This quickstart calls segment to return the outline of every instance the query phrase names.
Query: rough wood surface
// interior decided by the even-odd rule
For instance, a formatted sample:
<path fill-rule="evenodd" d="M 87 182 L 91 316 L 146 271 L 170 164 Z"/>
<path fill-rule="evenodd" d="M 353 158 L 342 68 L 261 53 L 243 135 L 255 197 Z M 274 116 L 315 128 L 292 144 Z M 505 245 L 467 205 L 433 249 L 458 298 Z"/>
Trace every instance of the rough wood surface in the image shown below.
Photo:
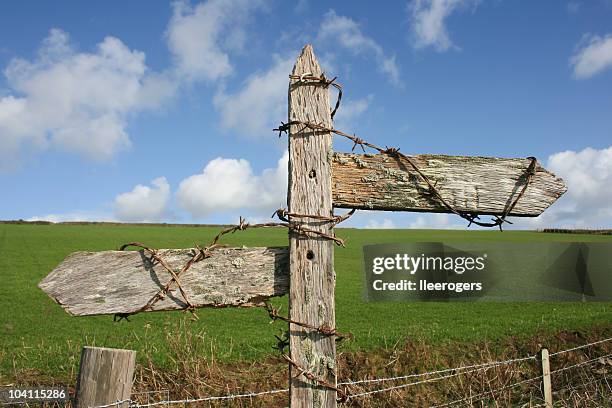
<path fill-rule="evenodd" d="M 290 232 L 290 315 L 293 320 L 316 326 L 326 325 L 335 328 L 334 292 L 335 286 L 335 274 L 333 266 L 333 242 L 319 237 L 306 237 Z M 332 139 L 330 132 L 317 132 L 294 125 L 289 130 L 289 167 L 288 208 L 291 213 L 321 215 L 332 216 L 331 177 Z M 291 323 L 290 328 L 290 352 L 292 360 L 302 368 L 332 384 L 336 385 L 335 368 L 335 342 L 333 336 L 324 336 L 315 331 Z M 289 89 L 289 121 L 313 122 L 331 128 L 331 121 L 328 88 L 319 85 L 299 84 L 292 79 Z M 290 366 L 290 393 L 291 407 L 336 407 L 336 392 L 312 382 Z M 292 75 L 310 74 L 319 77 L 321 70 L 311 46 L 307 44 L 298 58 Z M 297 219 L 309 228 L 330 232 L 330 223 L 306 219 Z"/>
<path fill-rule="evenodd" d="M 381 154 L 351 154 L 335 153 L 333 157 L 333 201 L 335 207 L 377 210 L 430 212 L 449 212 L 437 201 L 422 193 L 427 191 L 427 185 L 404 159 L 397 159 Z M 514 159 L 436 155 L 420 155 L 412 157 L 424 174 L 432 181 L 445 199 L 458 210 L 475 213 L 501 215 L 512 203 L 524 184 L 524 174 L 532 160 L 524 158 Z M 514 216 L 536 216 L 540 214 L 561 196 L 567 190 L 563 180 L 538 165 L 529 186 L 510 214 Z"/>
<path fill-rule="evenodd" d="M 76 394 L 76 408 L 86 408 L 110 404 L 125 400 L 130 398 L 134 371 L 136 352 L 131 350 L 114 349 L 95 347 L 84 347 L 82 351 Z M 117 405 L 118 408 L 125 408 L 129 407 L 129 402 Z"/>
<path fill-rule="evenodd" d="M 148 255 L 142 251 L 77 252 L 70 255 L 40 283 L 39 287 L 71 314 L 76 316 L 135 312 L 149 300 L 172 278 L 160 264 L 152 264 Z M 285 295 L 288 291 L 288 249 L 284 247 L 266 248 L 223 248 L 215 250 L 213 256 L 196 263 L 180 277 L 181 286 L 185 289 L 191 303 L 197 307 L 250 306 L 257 304 L 270 297 Z M 163 249 L 158 252 L 173 270 L 178 271 L 193 256 L 193 249 Z M 152 306 L 154 311 L 180 309 L 186 306 L 175 283 L 169 295 Z"/>

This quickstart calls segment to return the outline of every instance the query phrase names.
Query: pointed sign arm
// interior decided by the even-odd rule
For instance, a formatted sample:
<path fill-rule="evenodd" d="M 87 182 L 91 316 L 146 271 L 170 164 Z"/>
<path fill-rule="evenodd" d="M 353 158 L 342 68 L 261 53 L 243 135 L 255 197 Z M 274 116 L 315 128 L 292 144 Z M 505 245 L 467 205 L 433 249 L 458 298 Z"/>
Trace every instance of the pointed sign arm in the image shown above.
<path fill-rule="evenodd" d="M 539 215 L 559 198 L 567 190 L 564 181 L 538 164 L 524 193 L 511 209 L 525 182 L 525 174 L 531 162 L 530 158 L 502 158 L 435 155 L 419 155 L 410 157 L 423 173 L 435 184 L 436 188 L 448 203 L 461 213 L 503 215 L 511 207 L 510 216 L 534 217 Z M 356 154 L 334 153 L 332 167 L 332 183 L 334 207 L 373 210 L 429 212 L 451 212 L 429 192 L 428 186 L 403 158 L 380 154 Z"/>
<path fill-rule="evenodd" d="M 67 257 L 59 266 L 40 282 L 39 287 L 71 314 L 77 316 L 109 314 L 127 314 L 139 311 L 172 277 L 164 267 L 150 258 L 144 251 L 128 251 L 76 252 Z M 267 298 L 285 295 L 289 289 L 288 250 L 285 246 L 264 248 L 217 248 L 211 257 L 195 263 L 190 269 L 180 276 L 180 283 L 193 307 L 260 306 Z M 173 270 L 179 271 L 187 261 L 193 257 L 195 249 L 160 249 L 158 253 Z M 175 283 L 167 295 L 152 306 L 151 311 L 183 309 L 187 306 Z"/>

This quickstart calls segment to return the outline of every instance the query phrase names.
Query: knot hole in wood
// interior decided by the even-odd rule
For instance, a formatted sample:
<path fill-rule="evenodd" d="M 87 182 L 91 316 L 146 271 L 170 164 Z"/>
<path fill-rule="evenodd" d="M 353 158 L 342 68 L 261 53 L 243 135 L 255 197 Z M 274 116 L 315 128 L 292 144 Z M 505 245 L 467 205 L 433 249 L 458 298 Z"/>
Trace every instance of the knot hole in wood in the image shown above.
<path fill-rule="evenodd" d="M 311 261 L 315 258 L 314 252 L 312 250 L 308 250 L 306 256 L 307 259 Z"/>

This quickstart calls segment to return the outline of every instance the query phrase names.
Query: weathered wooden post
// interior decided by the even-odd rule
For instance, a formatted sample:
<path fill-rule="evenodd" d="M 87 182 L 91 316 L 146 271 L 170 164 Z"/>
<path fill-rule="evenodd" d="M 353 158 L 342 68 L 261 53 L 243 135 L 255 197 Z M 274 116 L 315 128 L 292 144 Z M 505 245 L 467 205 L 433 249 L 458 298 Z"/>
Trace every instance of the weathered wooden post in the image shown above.
<path fill-rule="evenodd" d="M 540 352 L 541 367 L 541 371 L 543 379 L 542 386 L 543 384 L 543 392 L 545 403 L 546 408 L 552 408 L 553 406 L 552 390 L 551 379 L 550 364 L 549 355 L 548 349 L 542 348 Z"/>
<path fill-rule="evenodd" d="M 335 274 L 333 263 L 333 242 L 321 237 L 309 237 L 290 230 L 289 235 L 290 295 L 289 299 L 290 315 L 292 320 L 318 327 L 324 326 L 335 327 L 335 304 L 334 300 Z M 289 131 L 289 160 L 288 203 L 289 213 L 332 217 L 333 213 L 331 180 L 332 136 L 330 132 L 314 131 L 301 125 L 292 125 Z M 332 385 L 336 386 L 335 351 L 335 338 L 295 324 L 290 324 L 290 354 L 292 361 L 302 369 L 323 379 Z M 289 121 L 311 122 L 331 127 L 329 88 L 291 78 L 289 89 Z M 336 391 L 313 382 L 300 373 L 298 368 L 290 366 L 290 391 L 291 407 L 336 407 Z M 298 58 L 292 73 L 293 78 L 306 75 L 318 77 L 322 73 L 311 46 L 307 44 Z M 311 229 L 330 234 L 331 222 L 304 217 L 295 221 Z"/>
<path fill-rule="evenodd" d="M 76 394 L 76 408 L 85 408 L 125 401 L 130 399 L 135 363 L 136 352 L 131 350 L 116 349 L 95 347 L 84 347 L 82 351 Z M 119 408 L 126 408 L 130 405 L 126 402 L 116 406 Z"/>

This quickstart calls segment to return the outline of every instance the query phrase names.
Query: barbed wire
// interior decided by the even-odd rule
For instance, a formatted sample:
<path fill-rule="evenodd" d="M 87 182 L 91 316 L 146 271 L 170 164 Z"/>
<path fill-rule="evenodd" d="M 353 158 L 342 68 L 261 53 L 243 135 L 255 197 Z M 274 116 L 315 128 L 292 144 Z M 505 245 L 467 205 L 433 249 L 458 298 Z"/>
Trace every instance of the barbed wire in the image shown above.
<path fill-rule="evenodd" d="M 330 115 L 332 120 L 339 109 L 342 97 L 342 87 L 339 83 L 335 82 L 337 78 L 335 77 L 330 80 L 326 78 L 324 72 L 318 77 L 309 72 L 301 75 L 289 75 L 289 78 L 298 81 L 291 84 L 292 86 L 299 85 L 318 85 L 327 86 L 331 85 L 335 87 L 338 91 L 338 96 L 336 101 L 335 106 Z"/>
<path fill-rule="evenodd" d="M 161 405 L 182 404 L 188 404 L 193 403 L 226 400 L 235 399 L 250 398 L 281 393 L 285 393 L 289 391 L 289 389 L 279 389 L 275 390 L 240 394 L 230 394 L 222 396 L 213 396 L 193 399 L 173 400 L 169 400 L 154 402 L 153 403 L 139 404 L 134 402 L 130 404 L 130 408 L 147 408 Z M 102 407 L 94 407 L 98 408 Z"/>
<path fill-rule="evenodd" d="M 466 374 L 482 371 L 501 366 L 537 359 L 536 355 L 476 364 L 401 376 L 372 379 L 340 381 L 334 388 L 345 385 L 353 385 L 374 383 L 450 373 L 445 375 L 390 387 L 353 394 L 347 394 L 344 390 L 338 389 L 346 399 L 355 398 L 433 382 L 455 377 Z M 267 391 L 237 394 L 229 394 L 221 396 L 212 396 L 192 399 L 172 400 L 166 400 L 144 404 L 139 404 L 130 399 L 121 400 L 110 404 L 96 406 L 90 408 L 109 408 L 130 402 L 130 408 L 144 408 L 162 405 L 175 404 L 184 404 L 201 402 L 255 397 L 288 392 L 288 389 L 276 389 Z M 432 406 L 432 408 L 442 408 L 488 395 L 542 378 L 541 374 L 539 376 L 520 381 L 516 383 L 453 401 L 440 405 Z M 551 375 L 557 373 L 599 362 L 603 359 L 611 358 L 612 354 L 608 354 L 550 371 Z M 604 343 L 612 339 L 605 339 L 553 353 L 558 354 L 575 351 L 583 348 Z M 308 374 L 309 372 L 300 368 L 300 374 Z M 286 360 L 291 358 L 287 356 L 282 357 Z M 320 378 L 310 379 L 316 382 Z"/>
<path fill-rule="evenodd" d="M 435 378 L 431 378 L 427 379 L 399 385 L 373 390 L 352 394 L 349 397 L 349 399 L 381 393 L 405 388 L 422 384 L 429 383 L 458 376 L 459 375 L 485 370 L 491 367 L 485 367 L 472 370 L 449 374 L 444 376 L 440 376 Z"/>
<path fill-rule="evenodd" d="M 350 336 L 350 334 L 345 334 L 338 332 L 336 328 L 333 328 L 327 325 L 316 326 L 311 324 L 306 323 L 297 321 L 279 314 L 279 310 L 267 302 L 265 302 L 264 306 L 270 317 L 273 321 L 277 320 L 281 320 L 287 323 L 296 325 L 316 331 L 327 336 L 336 336 L 339 340 Z"/>
<path fill-rule="evenodd" d="M 591 364 L 595 362 L 599 362 L 602 359 L 606 359 L 612 356 L 612 354 L 606 354 L 608 355 L 601 356 L 588 360 L 584 362 L 573 364 L 573 365 L 554 370 L 550 372 L 551 375 L 555 373 L 564 371 L 585 365 Z"/>
<path fill-rule="evenodd" d="M 91 408 L 108 408 L 113 407 L 124 404 L 134 402 L 130 399 L 125 399 L 123 400 L 117 400 L 116 402 L 103 405 L 99 405 L 94 407 L 88 407 Z"/>
<path fill-rule="evenodd" d="M 472 402 L 475 400 L 479 400 L 486 397 L 487 395 L 494 394 L 498 392 L 524 384 L 536 380 L 541 380 L 543 376 L 539 375 L 510 385 L 505 386 L 492 390 L 480 393 L 473 396 L 467 397 L 446 403 L 441 405 L 436 405 L 429 408 L 440 408 L 452 406 L 459 403 L 468 401 Z M 550 374 L 552 374 L 564 371 L 597 362 L 603 358 L 607 358 L 612 355 L 612 354 L 607 354 L 609 355 L 602 356 L 583 362 L 551 371 Z"/>
<path fill-rule="evenodd" d="M 467 397 L 446 403 L 440 405 L 430 406 L 430 408 L 440 408 L 452 406 L 462 402 L 478 400 L 483 398 L 490 394 L 493 394 L 497 392 L 516 387 L 520 385 L 528 383 L 536 380 L 540 380 L 543 376 L 535 376 L 537 377 L 532 377 L 528 379 L 520 381 L 516 383 L 498 388 L 494 390 L 492 390 L 480 393 L 473 396 Z"/>
<path fill-rule="evenodd" d="M 284 222 L 273 222 L 249 224 L 244 217 L 239 217 L 239 223 L 221 230 L 212 240 L 208 246 L 202 247 L 196 244 L 193 255 L 179 271 L 175 272 L 160 255 L 159 250 L 150 247 L 140 242 L 131 242 L 124 244 L 119 247 L 120 252 L 130 247 L 136 247 L 149 254 L 151 262 L 160 264 L 171 276 L 170 280 L 140 308 L 132 312 L 126 313 L 114 313 L 113 321 L 129 320 L 129 316 L 149 310 L 159 301 L 165 298 L 175 282 L 185 302 L 184 310 L 190 311 L 196 319 L 195 306 L 190 302 L 186 292 L 180 284 L 180 276 L 184 274 L 196 263 L 212 256 L 214 250 L 226 246 L 219 244 L 220 239 L 225 235 L 248 229 L 263 228 L 285 228 L 295 233 L 307 236 L 314 235 L 321 238 L 330 240 L 340 246 L 345 247 L 345 240 L 332 233 L 328 233 L 307 227 L 290 219 L 291 217 L 298 218 L 308 218 L 331 222 L 331 228 L 351 217 L 356 212 L 355 208 L 342 216 L 328 216 L 292 213 L 282 208 L 275 211 L 272 217 L 276 216 Z"/>
<path fill-rule="evenodd" d="M 607 382 L 607 377 L 605 376 L 601 378 L 597 378 L 593 380 L 584 382 L 578 385 L 574 385 L 570 384 L 562 388 L 556 390 L 557 393 L 566 390 L 572 392 L 592 384 L 604 381 L 610 390 L 611 392 L 612 389 Z M 546 402 L 530 406 L 530 408 L 535 408 L 544 407 L 548 406 Z"/>
<path fill-rule="evenodd" d="M 296 362 L 286 355 L 281 356 L 297 371 L 297 375 L 295 377 L 302 375 L 309 380 L 315 383 L 320 386 L 327 388 L 327 389 L 335 391 L 337 395 L 337 402 L 346 402 L 351 396 L 347 394 L 344 390 L 315 374 L 309 371 L 302 367 Z"/>
<path fill-rule="evenodd" d="M 602 340 L 575 347 L 570 349 L 564 350 L 549 354 L 549 357 L 551 357 L 578 350 L 590 347 L 607 342 L 612 341 L 612 338 L 607 338 Z"/>
<path fill-rule="evenodd" d="M 436 187 L 437 182 L 432 182 L 420 169 L 410 157 L 401 153 L 399 148 L 391 147 L 382 148 L 359 137 L 341 131 L 332 127 L 327 127 L 321 124 L 293 120 L 286 123 L 282 122 L 278 127 L 272 130 L 278 132 L 279 136 L 289 132 L 290 126 L 300 124 L 309 129 L 328 132 L 347 138 L 354 143 L 352 151 L 358 146 L 365 152 L 365 147 L 372 149 L 395 158 L 403 158 L 424 181 L 428 187 L 426 194 L 433 196 L 450 212 L 468 221 L 468 227 L 473 224 L 485 227 L 499 227 L 502 231 L 502 225 L 506 223 L 513 224 L 506 219 L 525 192 L 537 168 L 537 159 L 533 157 L 528 157 L 531 161 L 522 177 L 524 181 L 523 187 L 513 201 L 505 209 L 501 216 L 495 215 L 491 222 L 481 222 L 478 213 L 467 212 L 457 210 L 444 198 Z M 289 79 L 297 80 L 290 85 L 310 84 L 327 86 L 332 85 L 338 89 L 339 93 L 335 106 L 331 113 L 332 120 L 340 106 L 342 95 L 342 86 L 335 81 L 337 77 L 327 81 L 324 74 L 318 77 L 309 72 L 302 75 L 290 75 Z"/>
<path fill-rule="evenodd" d="M 468 221 L 468 227 L 474 224 L 483 227 L 499 227 L 502 231 L 502 224 L 506 223 L 513 224 L 505 218 L 514 208 L 525 192 L 536 172 L 537 166 L 537 159 L 534 157 L 528 157 L 530 163 L 523 174 L 524 184 L 518 194 L 511 203 L 504 211 L 501 216 L 495 215 L 491 222 L 485 222 L 479 221 L 480 218 L 478 213 L 460 211 L 454 208 L 442 195 L 436 186 L 438 182 L 432 182 L 422 171 L 412 158 L 400 152 L 400 148 L 390 147 L 382 148 L 363 139 L 324 125 L 296 120 L 293 120 L 286 123 L 282 122 L 278 127 L 272 130 L 279 132 L 279 137 L 283 133 L 288 133 L 291 125 L 302 125 L 306 128 L 316 131 L 320 131 L 332 133 L 346 138 L 354 142 L 353 150 L 359 145 L 365 153 L 364 146 L 391 157 L 404 159 L 423 180 L 428 186 L 426 194 L 436 198 L 442 206 L 452 213 Z"/>
<path fill-rule="evenodd" d="M 374 379 L 367 379 L 361 380 L 340 382 L 338 385 L 351 385 L 371 383 L 376 383 L 390 381 L 394 381 L 411 378 L 415 378 L 434 375 L 448 373 L 446 372 L 460 371 L 479 368 L 492 368 L 498 366 L 532 360 L 536 360 L 536 356 L 529 356 L 518 358 L 484 363 L 454 368 L 450 368 L 415 374 L 411 374 L 399 376 Z M 461 372 L 457 374 L 463 374 Z"/>

